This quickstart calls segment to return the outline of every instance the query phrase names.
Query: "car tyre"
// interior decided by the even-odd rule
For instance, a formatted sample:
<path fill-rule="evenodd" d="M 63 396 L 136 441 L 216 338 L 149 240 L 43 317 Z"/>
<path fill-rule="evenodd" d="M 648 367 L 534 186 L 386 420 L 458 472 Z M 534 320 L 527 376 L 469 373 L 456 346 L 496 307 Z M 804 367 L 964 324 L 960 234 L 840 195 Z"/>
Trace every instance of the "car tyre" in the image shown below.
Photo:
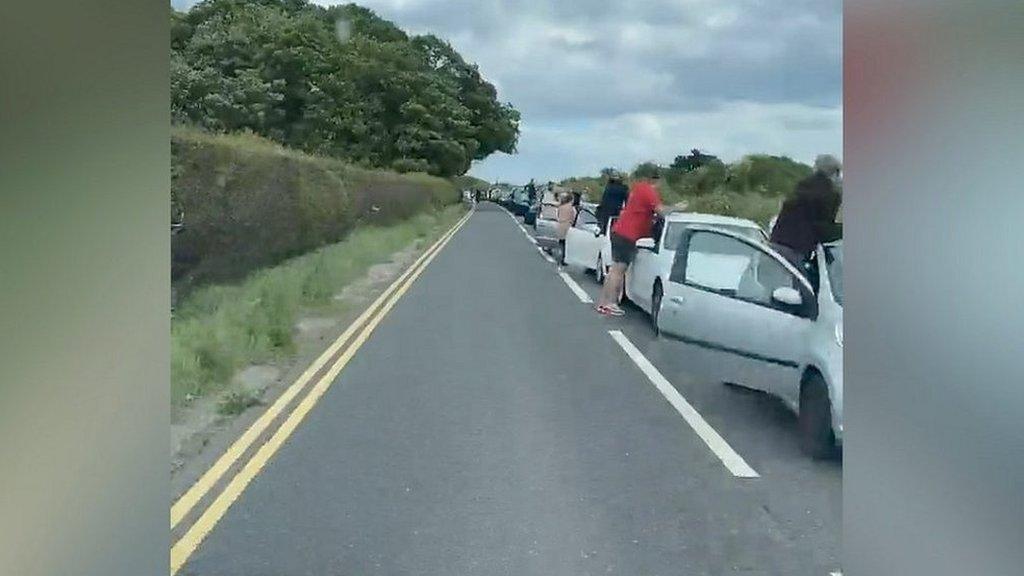
<path fill-rule="evenodd" d="M 662 286 L 660 281 L 656 281 L 652 293 L 650 320 L 653 331 L 656 336 L 660 336 L 661 332 L 660 327 L 660 314 L 662 306 L 663 291 Z"/>
<path fill-rule="evenodd" d="M 595 279 L 598 284 L 603 284 L 605 280 L 606 273 L 603 261 L 602 255 L 599 254 L 596 265 L 595 272 Z"/>
<path fill-rule="evenodd" d="M 823 379 L 819 374 L 814 373 L 807 377 L 801 386 L 798 422 L 799 428 L 801 449 L 812 458 L 819 459 L 829 458 L 835 453 L 836 447 L 834 433 L 832 429 L 832 411 L 827 387 Z"/>

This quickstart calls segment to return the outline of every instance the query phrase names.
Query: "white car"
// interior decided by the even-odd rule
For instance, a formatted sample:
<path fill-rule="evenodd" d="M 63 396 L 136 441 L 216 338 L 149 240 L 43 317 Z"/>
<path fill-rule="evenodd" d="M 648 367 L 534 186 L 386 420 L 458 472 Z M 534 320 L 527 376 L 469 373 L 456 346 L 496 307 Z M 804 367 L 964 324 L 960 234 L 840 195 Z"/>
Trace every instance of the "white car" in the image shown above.
<path fill-rule="evenodd" d="M 611 262 L 611 251 L 609 237 L 605 234 L 600 234 L 600 229 L 596 215 L 596 204 L 581 204 L 576 220 L 566 234 L 565 261 L 567 265 L 577 266 L 589 271 L 594 271 L 598 283 L 603 283 Z M 614 223 L 615 218 L 611 218 L 609 222 Z"/>
<path fill-rule="evenodd" d="M 625 292 L 628 299 L 641 309 L 650 315 L 652 326 L 657 334 L 659 328 L 658 303 L 663 293 L 663 288 L 671 269 L 677 247 L 686 229 L 696 225 L 704 225 L 738 233 L 754 241 L 766 243 L 768 238 L 758 224 L 750 220 L 726 216 L 695 213 L 678 212 L 669 214 L 665 219 L 657 238 L 644 238 L 637 241 L 638 250 L 633 262 L 627 270 L 625 281 Z"/>
<path fill-rule="evenodd" d="M 697 346 L 724 352 L 736 360 L 725 368 L 733 373 L 730 382 L 769 393 L 777 397 L 798 415 L 801 447 L 813 457 L 826 457 L 842 442 L 843 424 L 843 262 L 841 241 L 818 247 L 806 276 L 767 245 L 743 235 L 708 227 L 692 227 L 682 234 L 657 312 L 663 334 Z"/>

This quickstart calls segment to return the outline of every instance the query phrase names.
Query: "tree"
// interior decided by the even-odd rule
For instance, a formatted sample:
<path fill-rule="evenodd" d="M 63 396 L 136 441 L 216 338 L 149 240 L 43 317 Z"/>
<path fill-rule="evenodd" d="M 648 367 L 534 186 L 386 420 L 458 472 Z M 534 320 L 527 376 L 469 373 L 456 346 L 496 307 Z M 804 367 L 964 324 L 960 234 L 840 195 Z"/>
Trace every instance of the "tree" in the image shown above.
<path fill-rule="evenodd" d="M 171 88 L 172 120 L 216 131 L 249 130 L 292 147 L 342 158 L 364 166 L 423 171 L 442 176 L 464 174 L 473 162 L 496 152 L 514 153 L 519 133 L 519 114 L 510 104 L 499 102 L 495 88 L 482 77 L 477 67 L 466 62 L 448 43 L 432 35 L 412 37 L 369 10 L 352 4 L 324 8 L 302 0 L 205 0 L 186 13 L 171 12 Z"/>
<path fill-rule="evenodd" d="M 686 172 L 690 172 L 699 168 L 715 162 L 721 161 L 715 156 L 702 153 L 699 149 L 692 149 L 688 156 L 676 156 L 670 167 L 675 170 Z"/>
<path fill-rule="evenodd" d="M 633 178 L 648 178 L 660 172 L 661 168 L 656 163 L 649 161 L 640 164 L 635 168 L 632 174 Z"/>

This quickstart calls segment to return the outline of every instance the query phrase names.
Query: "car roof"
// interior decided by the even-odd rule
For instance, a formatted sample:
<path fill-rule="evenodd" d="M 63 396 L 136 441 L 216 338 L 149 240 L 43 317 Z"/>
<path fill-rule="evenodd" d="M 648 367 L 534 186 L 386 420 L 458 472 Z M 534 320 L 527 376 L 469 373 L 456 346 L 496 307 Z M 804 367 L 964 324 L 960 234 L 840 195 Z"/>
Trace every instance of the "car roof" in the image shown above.
<path fill-rule="evenodd" d="M 590 202 L 581 202 L 580 205 L 581 208 L 591 211 L 595 211 L 598 204 Z"/>
<path fill-rule="evenodd" d="M 683 222 L 699 224 L 720 225 L 731 225 L 735 226 L 760 229 L 757 223 L 747 219 L 713 214 L 708 214 L 688 212 L 677 212 L 669 214 L 666 218 L 666 222 Z"/>

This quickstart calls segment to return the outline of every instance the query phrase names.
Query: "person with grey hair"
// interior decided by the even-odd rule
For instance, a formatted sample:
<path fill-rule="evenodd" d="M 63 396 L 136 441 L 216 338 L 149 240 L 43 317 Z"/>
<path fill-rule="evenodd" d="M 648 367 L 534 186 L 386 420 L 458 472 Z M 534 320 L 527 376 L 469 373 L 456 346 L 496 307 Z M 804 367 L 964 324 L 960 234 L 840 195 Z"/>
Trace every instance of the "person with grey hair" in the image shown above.
<path fill-rule="evenodd" d="M 770 240 L 776 250 L 799 269 L 803 270 L 809 256 L 818 244 L 834 241 L 842 237 L 842 224 L 836 220 L 842 201 L 840 189 L 842 169 L 841 162 L 832 155 L 820 155 L 815 161 L 813 174 L 797 183 L 793 193 L 783 203 L 771 232 Z"/>

